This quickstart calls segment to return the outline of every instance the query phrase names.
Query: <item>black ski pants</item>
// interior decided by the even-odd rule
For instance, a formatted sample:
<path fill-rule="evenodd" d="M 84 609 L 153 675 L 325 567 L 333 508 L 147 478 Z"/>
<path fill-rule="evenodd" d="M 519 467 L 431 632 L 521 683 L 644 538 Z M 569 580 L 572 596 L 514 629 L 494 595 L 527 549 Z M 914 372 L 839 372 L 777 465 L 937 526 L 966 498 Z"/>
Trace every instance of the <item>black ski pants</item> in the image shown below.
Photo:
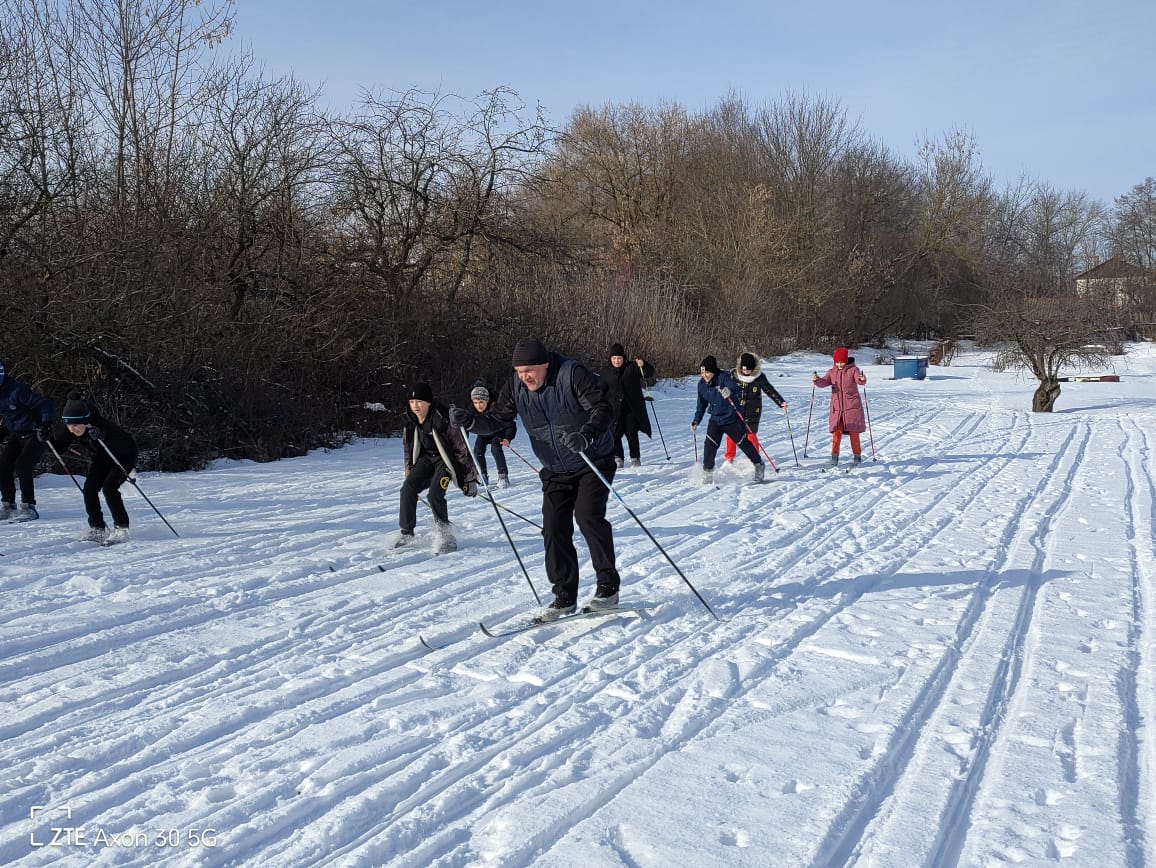
<path fill-rule="evenodd" d="M 588 466 L 573 473 L 560 474 L 544 469 L 540 472 L 543 488 L 543 532 L 545 547 L 545 566 L 556 600 L 565 605 L 576 604 L 579 585 L 579 561 L 573 538 L 576 521 L 589 550 L 597 581 L 597 594 L 603 596 L 618 592 L 621 579 L 616 568 L 612 526 L 606 518 L 609 489 Z M 616 468 L 613 456 L 607 456 L 593 462 L 608 480 L 613 480 Z"/>
<path fill-rule="evenodd" d="M 756 465 L 763 463 L 756 448 L 747 437 L 748 431 L 743 421 L 739 419 L 725 426 L 719 424 L 712 417 L 708 425 L 703 452 L 703 469 L 708 471 L 713 470 L 717 451 L 724 436 L 729 437 L 737 443 L 740 451 Z"/>
<path fill-rule="evenodd" d="M 44 442 L 38 439 L 35 432 L 20 434 L 11 433 L 0 450 L 0 499 L 5 503 L 14 504 L 16 496 L 16 484 L 18 478 L 22 503 L 35 505 L 34 482 L 35 468 L 46 447 Z"/>
<path fill-rule="evenodd" d="M 130 522 L 120 489 L 127 478 L 108 456 L 98 454 L 93 459 L 87 473 L 82 491 L 89 526 L 99 528 L 106 527 L 99 496 L 103 493 L 114 523 L 118 527 L 129 527 Z M 133 455 L 131 463 L 122 462 L 130 470 L 137 456 Z"/>
<path fill-rule="evenodd" d="M 414 462 L 402 486 L 400 494 L 399 525 L 402 531 L 412 533 L 416 525 L 416 513 L 419 493 L 429 489 L 428 502 L 436 521 L 442 524 L 449 524 L 446 492 L 451 482 L 451 475 L 440 458 L 431 459 L 428 454 L 423 454 Z"/>
<path fill-rule="evenodd" d="M 624 403 L 615 422 L 613 431 L 614 441 L 614 456 L 620 459 L 624 459 L 624 452 L 622 442 L 622 436 L 626 437 L 630 457 L 634 459 L 640 459 L 640 447 L 638 422 L 632 411 Z"/>
<path fill-rule="evenodd" d="M 479 435 L 474 439 L 473 452 L 481 475 L 488 485 L 489 480 L 487 464 L 485 453 L 488 447 L 491 451 L 494 459 L 495 467 L 499 475 L 508 475 L 508 469 L 505 454 L 501 443 L 502 435 L 493 435 L 483 436 Z"/>

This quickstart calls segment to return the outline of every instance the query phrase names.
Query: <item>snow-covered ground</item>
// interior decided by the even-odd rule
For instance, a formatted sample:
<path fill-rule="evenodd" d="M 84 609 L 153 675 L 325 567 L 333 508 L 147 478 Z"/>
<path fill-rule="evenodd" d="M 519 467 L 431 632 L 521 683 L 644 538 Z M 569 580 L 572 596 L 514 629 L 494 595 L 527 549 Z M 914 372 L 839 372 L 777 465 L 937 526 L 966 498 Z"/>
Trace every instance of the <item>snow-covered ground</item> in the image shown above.
<path fill-rule="evenodd" d="M 1121 383 L 1066 383 L 1054 414 L 1030 414 L 1031 380 L 989 370 L 985 354 L 970 350 L 923 381 L 896 380 L 861 349 L 877 458 L 853 474 L 818 472 L 828 449 L 825 393 L 816 396 L 807 457 L 803 455 L 812 369 L 826 370 L 827 359 L 806 353 L 769 362 L 768 375 L 790 403 L 797 467 L 784 417 L 768 404 L 762 434 L 781 471 L 763 486 L 745 485 L 750 465 L 719 470 L 718 487 L 698 485 L 690 430 L 695 378 L 664 382 L 653 392 L 665 442 L 644 440 L 644 466 L 620 472 L 614 486 L 722 620 L 712 617 L 628 513 L 611 498 L 625 603 L 653 604 L 648 612 L 544 627 L 503 641 L 483 637 L 476 624 L 516 624 L 535 602 L 490 504 L 450 493 L 460 552 L 384 549 L 395 524 L 402 449 L 392 439 L 270 464 L 221 463 L 202 473 L 141 475 L 139 484 L 182 535 L 176 539 L 132 487 L 125 487 L 135 539 L 112 549 L 74 541 L 84 525 L 80 496 L 67 476 L 39 480 L 40 522 L 4 526 L 0 535 L 0 865 L 673 866 L 1066 864 L 1133 867 L 1156 863 L 1156 739 L 1148 729 L 1155 710 L 1156 489 L 1149 464 L 1156 436 L 1156 351 L 1139 344 L 1116 363 Z M 508 508 L 537 521 L 540 496 L 530 468 L 511 454 L 512 488 L 497 494 Z M 503 511 L 538 593 L 548 600 L 537 529 Z M 428 509 L 419 505 L 419 529 L 430 542 Z M 424 651 L 419 634 L 443 649 Z"/>

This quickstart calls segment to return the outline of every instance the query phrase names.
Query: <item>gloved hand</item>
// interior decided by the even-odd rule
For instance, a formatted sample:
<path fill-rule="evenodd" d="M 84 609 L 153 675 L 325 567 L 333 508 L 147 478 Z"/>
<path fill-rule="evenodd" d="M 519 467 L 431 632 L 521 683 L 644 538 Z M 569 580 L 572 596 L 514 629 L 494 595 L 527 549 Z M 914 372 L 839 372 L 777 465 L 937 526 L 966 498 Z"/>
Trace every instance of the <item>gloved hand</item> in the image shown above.
<path fill-rule="evenodd" d="M 51 439 L 53 430 L 51 424 L 46 424 L 38 428 L 36 432 L 37 439 L 41 442 L 47 442 Z"/>
<path fill-rule="evenodd" d="M 472 481 L 467 483 L 462 492 L 468 497 L 476 497 L 479 491 L 477 482 Z"/>
<path fill-rule="evenodd" d="M 592 441 L 587 435 L 580 431 L 564 433 L 560 438 L 563 445 L 574 453 L 579 453 L 583 452 L 591 445 Z"/>
<path fill-rule="evenodd" d="M 473 419 L 473 412 L 465 408 L 451 407 L 449 411 L 449 419 L 452 426 L 468 430 L 472 423 Z"/>
<path fill-rule="evenodd" d="M 729 399 L 731 395 L 729 388 L 725 386 L 720 386 L 719 391 L 720 395 L 725 399 Z"/>
<path fill-rule="evenodd" d="M 697 422 L 693 422 L 689 424 L 692 431 L 693 432 L 695 432 L 697 428 L 699 423 Z"/>
<path fill-rule="evenodd" d="M 94 426 L 89 425 L 87 429 L 87 433 L 90 438 L 95 441 L 100 441 L 104 440 L 105 436 L 104 432 L 100 429 Z"/>

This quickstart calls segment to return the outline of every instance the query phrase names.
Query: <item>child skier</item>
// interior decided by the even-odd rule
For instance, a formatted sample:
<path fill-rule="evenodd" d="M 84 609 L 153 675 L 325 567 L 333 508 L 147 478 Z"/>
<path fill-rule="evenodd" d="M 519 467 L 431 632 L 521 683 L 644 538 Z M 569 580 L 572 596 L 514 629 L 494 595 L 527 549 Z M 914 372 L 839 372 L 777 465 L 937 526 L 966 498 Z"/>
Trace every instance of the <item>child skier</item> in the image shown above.
<path fill-rule="evenodd" d="M 88 454 L 90 461 L 82 491 L 89 529 L 80 539 L 111 544 L 128 540 L 130 523 L 120 490 L 127 477 L 124 471 L 132 472 L 138 457 L 138 448 L 133 438 L 123 430 L 100 415 L 80 393 L 74 391 L 69 394 L 62 411 L 62 421 L 69 434 L 52 438 L 53 447 L 60 451 L 79 448 Z M 114 523 L 112 531 L 108 531 L 100 503 L 101 492 L 107 504 Z"/>
<path fill-rule="evenodd" d="M 751 353 L 742 353 L 736 366 L 735 377 L 739 384 L 738 394 L 733 396 L 739 409 L 750 430 L 747 437 L 757 449 L 761 448 L 757 436 L 758 427 L 762 409 L 762 396 L 763 392 L 781 409 L 786 409 L 787 403 L 761 371 L 761 361 Z M 723 457 L 727 463 L 733 461 L 737 451 L 737 442 L 728 436 Z"/>
<path fill-rule="evenodd" d="M 497 486 L 502 489 L 509 487 L 507 462 L 503 449 L 516 435 L 516 422 L 510 422 L 503 430 L 496 434 L 476 436 L 473 450 L 482 478 L 488 487 L 489 481 L 486 454 L 487 448 L 491 450 L 497 472 Z M 482 380 L 477 380 L 470 395 L 471 401 L 478 415 L 484 415 L 490 410 L 491 394 Z"/>
<path fill-rule="evenodd" d="M 716 454 L 723 435 L 729 436 L 739 444 L 738 448 L 749 458 L 755 468 L 755 482 L 763 482 L 765 467 L 755 447 L 746 437 L 746 427 L 739 418 L 732 400 L 732 395 L 738 391 L 738 383 L 729 373 L 720 371 L 715 356 L 706 356 L 700 366 L 701 378 L 697 388 L 698 400 L 691 427 L 694 432 L 709 407 L 711 416 L 707 431 L 703 452 L 703 484 L 711 482 Z"/>
<path fill-rule="evenodd" d="M 428 503 L 434 515 L 436 528 L 435 551 L 439 553 L 456 551 L 457 545 L 450 528 L 445 492 L 452 483 L 468 496 L 477 496 L 477 476 L 469 458 L 468 447 L 460 431 L 450 426 L 448 419 L 448 408 L 434 400 L 431 387 L 426 383 L 418 383 L 408 393 L 407 419 L 403 439 L 405 480 L 400 491 L 399 520 L 400 532 L 393 543 L 395 548 L 413 543 L 418 495 L 428 489 Z"/>
<path fill-rule="evenodd" d="M 865 415 L 858 387 L 866 384 L 867 379 L 851 358 L 846 348 L 840 347 L 833 352 L 833 366 L 821 377 L 813 373 L 812 382 L 814 386 L 823 388 L 831 387 L 831 400 L 829 412 L 829 429 L 832 434 L 831 458 L 827 467 L 832 468 L 838 465 L 841 440 L 844 433 L 849 435 L 853 455 L 852 462 L 856 465 L 862 462 L 860 434 L 866 430 Z"/>

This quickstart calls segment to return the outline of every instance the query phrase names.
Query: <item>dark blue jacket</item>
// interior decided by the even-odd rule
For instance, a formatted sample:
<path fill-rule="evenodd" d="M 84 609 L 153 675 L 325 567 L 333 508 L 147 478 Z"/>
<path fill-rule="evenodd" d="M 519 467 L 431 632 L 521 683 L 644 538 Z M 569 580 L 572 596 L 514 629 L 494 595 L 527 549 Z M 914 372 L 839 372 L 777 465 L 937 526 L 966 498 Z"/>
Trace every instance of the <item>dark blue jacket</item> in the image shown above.
<path fill-rule="evenodd" d="M 720 394 L 719 388 L 725 385 L 732 394 L 732 402 L 739 391 L 739 384 L 728 372 L 720 371 L 708 382 L 700 377 L 697 389 L 698 398 L 693 423 L 700 424 L 709 406 L 712 421 L 724 427 L 739 420 L 733 404 Z"/>
<path fill-rule="evenodd" d="M 45 425 L 51 425 L 55 417 L 55 406 L 52 400 L 37 393 L 22 382 L 4 374 L 0 386 L 0 417 L 3 417 L 3 425 L 11 434 L 20 435 L 32 433 L 38 428 Z"/>
<path fill-rule="evenodd" d="M 561 443 L 561 434 L 580 430 L 593 441 L 585 454 L 593 461 L 613 454 L 613 439 L 610 432 L 612 409 L 598 378 L 578 361 L 550 352 L 546 381 L 539 390 L 532 392 L 513 374 L 502 388 L 497 399 L 485 415 L 475 415 L 469 430 L 477 435 L 490 435 L 501 430 L 517 416 L 530 439 L 533 450 L 545 469 L 554 473 L 571 473 L 587 468 L 584 460 Z"/>

